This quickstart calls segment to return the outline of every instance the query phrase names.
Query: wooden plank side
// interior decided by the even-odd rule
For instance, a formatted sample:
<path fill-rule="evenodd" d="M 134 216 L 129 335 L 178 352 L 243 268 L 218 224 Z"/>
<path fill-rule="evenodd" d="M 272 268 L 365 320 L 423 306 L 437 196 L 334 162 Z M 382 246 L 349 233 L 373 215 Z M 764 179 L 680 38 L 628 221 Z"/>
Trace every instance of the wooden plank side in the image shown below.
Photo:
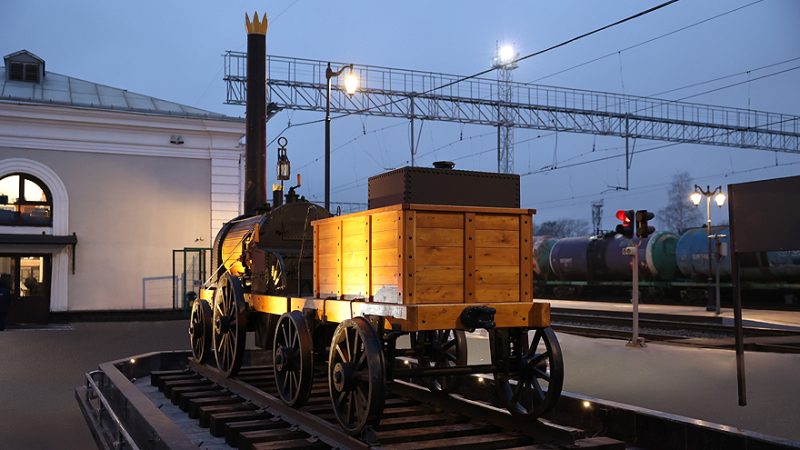
<path fill-rule="evenodd" d="M 475 298 L 476 302 L 484 302 L 489 303 L 502 302 L 519 301 L 519 285 L 515 283 L 513 284 L 484 284 L 476 285 L 475 291 Z"/>
<path fill-rule="evenodd" d="M 342 222 L 342 232 L 343 236 L 363 236 L 364 232 L 364 224 L 369 220 L 369 216 L 360 217 L 345 219 Z"/>
<path fill-rule="evenodd" d="M 518 283 L 520 279 L 520 266 L 477 266 L 475 269 L 475 283 L 479 285 L 494 284 L 511 284 Z"/>
<path fill-rule="evenodd" d="M 417 285 L 415 291 L 415 302 L 419 304 L 430 303 L 463 303 L 464 293 L 462 284 L 454 285 L 446 285 L 438 284 L 436 285 Z"/>
<path fill-rule="evenodd" d="M 371 273 L 373 290 L 377 287 L 396 286 L 399 291 L 400 283 L 400 273 L 396 265 L 392 267 L 374 267 Z"/>
<path fill-rule="evenodd" d="M 383 231 L 392 231 L 397 232 L 401 216 L 400 212 L 394 211 L 396 212 L 379 213 L 371 215 L 372 219 L 372 232 Z"/>
<path fill-rule="evenodd" d="M 371 252 L 371 241 L 372 219 L 371 215 L 367 217 L 365 222 L 365 226 L 364 230 L 366 242 L 366 249 L 367 249 L 365 261 L 365 268 L 368 274 L 366 282 L 367 290 L 366 295 L 371 302 L 372 298 L 372 275 Z"/>
<path fill-rule="evenodd" d="M 528 215 L 519 215 L 520 240 L 519 244 L 520 254 L 519 277 L 519 301 L 524 302 L 530 302 L 533 298 L 533 262 L 532 237 L 533 233 L 532 224 L 532 216 Z"/>
<path fill-rule="evenodd" d="M 317 250 L 319 255 L 334 255 L 339 253 L 339 239 L 335 237 L 325 238 L 321 236 L 319 238 Z"/>
<path fill-rule="evenodd" d="M 520 228 L 518 215 L 492 215 L 480 214 L 475 216 L 475 228 L 479 230 L 503 230 L 518 231 Z"/>
<path fill-rule="evenodd" d="M 339 277 L 338 268 L 330 268 L 328 269 L 320 269 L 318 272 L 318 279 L 320 284 L 337 284 L 339 281 Z"/>
<path fill-rule="evenodd" d="M 343 284 L 352 285 L 360 285 L 365 286 L 369 276 L 369 274 L 365 267 L 361 267 L 353 268 L 343 268 L 341 273 L 343 281 Z M 349 293 L 342 291 L 346 294 Z M 364 292 L 363 288 L 361 291 Z"/>
<path fill-rule="evenodd" d="M 439 228 L 422 228 L 417 231 L 416 240 L 419 246 L 432 246 L 455 247 L 463 247 L 464 237 L 464 233 L 463 229 Z"/>
<path fill-rule="evenodd" d="M 460 213 L 444 213 L 422 212 L 417 212 L 417 228 L 451 228 L 462 229 L 464 224 L 464 216 Z"/>
<path fill-rule="evenodd" d="M 464 281 L 463 300 L 466 304 L 475 301 L 475 289 L 476 265 L 477 261 L 474 235 L 475 231 L 475 213 L 465 213 L 464 240 L 465 244 L 463 260 L 464 271 L 466 275 Z"/>
<path fill-rule="evenodd" d="M 422 212 L 446 212 L 469 213 L 498 214 L 512 215 L 529 214 L 535 213 L 536 209 L 520 208 L 492 207 L 466 206 L 459 205 L 455 206 L 449 205 L 439 205 L 421 204 L 411 203 L 413 204 L 402 205 L 403 207 Z"/>
<path fill-rule="evenodd" d="M 371 238 L 371 243 L 373 250 L 380 249 L 397 249 L 400 243 L 401 235 L 397 231 L 391 230 L 386 230 L 384 231 L 373 231 Z"/>
<path fill-rule="evenodd" d="M 428 267 L 449 266 L 463 266 L 464 260 L 464 249 L 460 247 L 423 246 L 422 246 L 418 246 L 416 250 L 417 264 L 418 268 Z"/>
<path fill-rule="evenodd" d="M 338 229 L 340 225 L 340 221 L 334 221 L 315 225 L 315 234 L 318 234 L 322 238 L 338 238 Z"/>
<path fill-rule="evenodd" d="M 475 229 L 475 235 L 476 247 L 483 248 L 493 248 L 500 247 L 519 248 L 519 231 L 497 230 L 481 230 Z"/>
<path fill-rule="evenodd" d="M 402 275 L 403 279 L 402 294 L 403 304 L 410 304 L 416 303 L 416 280 L 415 276 L 416 258 L 416 247 L 419 241 L 418 231 L 416 228 L 416 212 L 412 210 L 403 211 L 403 254 Z"/>
<path fill-rule="evenodd" d="M 369 252 L 366 250 L 362 250 L 358 251 L 343 251 L 343 268 L 364 268 L 368 267 L 369 257 Z"/>
<path fill-rule="evenodd" d="M 512 265 L 519 265 L 520 253 L 517 248 L 476 248 L 475 255 L 476 264 L 480 266 Z"/>
<path fill-rule="evenodd" d="M 314 256 L 317 263 L 317 269 L 338 269 L 338 255 L 334 254 L 322 255 L 318 254 Z"/>
<path fill-rule="evenodd" d="M 319 232 L 320 228 L 316 226 L 313 229 L 313 261 L 312 265 L 313 275 L 313 290 L 315 298 L 320 296 L 320 285 L 318 275 L 317 275 L 320 268 L 320 259 L 318 246 L 319 240 Z"/>
<path fill-rule="evenodd" d="M 337 248 L 338 249 L 337 256 L 337 288 L 336 295 L 341 298 L 343 295 L 343 279 L 341 275 L 343 271 L 343 265 L 342 267 L 343 259 L 343 251 L 341 243 L 343 240 L 342 227 L 341 225 L 337 227 L 339 232 L 338 239 L 339 244 Z"/>
<path fill-rule="evenodd" d="M 362 228 L 361 232 L 359 234 L 355 234 L 342 237 L 342 244 L 341 246 L 344 252 L 346 253 L 367 251 L 368 249 L 366 245 L 368 241 L 365 236 L 363 231 L 363 224 L 359 224 L 360 228 Z"/>
<path fill-rule="evenodd" d="M 444 285 L 459 284 L 459 285 L 464 283 L 464 271 L 462 266 L 440 266 L 433 268 L 423 268 L 417 267 L 416 276 L 416 283 L 418 287 L 422 285 L 435 285 L 439 284 Z"/>
<path fill-rule="evenodd" d="M 399 249 L 395 248 L 381 249 L 376 249 L 373 244 L 371 251 L 371 264 L 373 268 L 384 267 L 391 267 L 396 269 L 401 259 L 401 255 Z"/>

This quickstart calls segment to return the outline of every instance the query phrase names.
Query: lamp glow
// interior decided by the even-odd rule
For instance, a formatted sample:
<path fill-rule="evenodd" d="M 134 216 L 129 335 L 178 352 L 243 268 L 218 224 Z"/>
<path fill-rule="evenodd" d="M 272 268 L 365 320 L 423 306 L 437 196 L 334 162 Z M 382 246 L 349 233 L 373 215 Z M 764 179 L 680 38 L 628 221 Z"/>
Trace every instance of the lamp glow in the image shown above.
<path fill-rule="evenodd" d="M 591 408 L 592 405 L 591 404 L 589 401 L 584 400 L 582 403 L 582 405 L 584 409 L 588 409 Z"/>
<path fill-rule="evenodd" d="M 723 192 L 719 192 L 714 198 L 715 201 L 718 207 L 722 207 L 725 203 L 727 197 L 726 196 Z"/>
<path fill-rule="evenodd" d="M 515 59 L 516 55 L 516 51 L 512 44 L 503 44 L 498 50 L 497 58 L 500 63 L 504 65 L 511 63 Z"/>
<path fill-rule="evenodd" d="M 353 95 L 357 90 L 359 85 L 359 81 L 358 76 L 354 73 L 352 69 L 344 76 L 344 84 L 345 90 L 348 95 Z"/>
<path fill-rule="evenodd" d="M 700 203 L 702 199 L 702 194 L 696 191 L 690 195 L 690 199 L 693 205 L 698 206 Z"/>

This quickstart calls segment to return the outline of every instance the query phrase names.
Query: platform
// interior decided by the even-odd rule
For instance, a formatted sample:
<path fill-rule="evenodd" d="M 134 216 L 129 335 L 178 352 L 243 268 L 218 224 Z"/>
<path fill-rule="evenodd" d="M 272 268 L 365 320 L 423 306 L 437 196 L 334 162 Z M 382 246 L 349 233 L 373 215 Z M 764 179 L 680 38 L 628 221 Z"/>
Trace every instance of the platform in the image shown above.
<path fill-rule="evenodd" d="M 722 308 L 720 316 L 711 311 L 707 311 L 704 306 L 670 305 L 639 303 L 639 313 L 644 315 L 661 316 L 666 316 L 670 318 L 678 318 L 714 321 L 723 324 L 732 326 L 734 321 L 732 308 Z M 800 311 L 753 309 L 743 309 L 743 326 L 773 328 L 800 331 Z M 617 314 L 631 313 L 632 305 L 628 302 L 609 302 L 582 300 L 564 300 L 543 298 L 536 301 L 550 302 L 552 312 L 574 310 L 607 311 Z"/>

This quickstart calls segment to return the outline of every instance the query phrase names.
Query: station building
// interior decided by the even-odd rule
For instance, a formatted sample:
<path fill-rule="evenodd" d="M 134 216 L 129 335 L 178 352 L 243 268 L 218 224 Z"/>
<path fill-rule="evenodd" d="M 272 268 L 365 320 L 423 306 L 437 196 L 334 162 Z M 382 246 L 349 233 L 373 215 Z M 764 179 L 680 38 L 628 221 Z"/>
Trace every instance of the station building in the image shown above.
<path fill-rule="evenodd" d="M 0 69 L 0 288 L 11 291 L 8 323 L 46 322 L 53 312 L 173 309 L 173 250 L 188 247 L 210 247 L 221 224 L 241 213 L 244 120 L 44 70 L 46 61 L 30 52 L 23 50 L 4 56 L 4 67 Z"/>

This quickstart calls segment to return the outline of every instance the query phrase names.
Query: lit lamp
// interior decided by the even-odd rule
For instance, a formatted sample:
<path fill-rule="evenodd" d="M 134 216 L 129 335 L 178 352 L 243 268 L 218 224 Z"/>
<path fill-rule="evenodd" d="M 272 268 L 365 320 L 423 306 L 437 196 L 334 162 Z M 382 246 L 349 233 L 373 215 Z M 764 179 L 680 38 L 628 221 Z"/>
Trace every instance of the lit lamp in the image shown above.
<path fill-rule="evenodd" d="M 710 210 L 711 198 L 713 197 L 717 206 L 721 208 L 725 203 L 727 197 L 722 191 L 721 185 L 712 190 L 709 185 L 704 189 L 695 184 L 695 190 L 690 196 L 690 200 L 694 206 L 699 206 L 704 196 L 706 198 L 707 208 L 707 223 L 708 245 L 708 294 L 709 302 L 706 309 L 709 311 L 713 310 L 719 315 L 721 310 L 720 304 L 719 289 L 717 285 L 716 294 L 712 290 L 712 243 Z M 714 306 L 711 303 L 713 298 Z"/>
<path fill-rule="evenodd" d="M 329 62 L 325 73 L 327 82 L 326 101 L 325 134 L 325 209 L 330 211 L 330 115 L 331 83 L 331 79 L 340 75 L 349 67 L 349 71 L 344 77 L 343 83 L 345 91 L 348 95 L 352 95 L 357 91 L 359 83 L 358 78 L 353 69 L 353 65 L 343 66 L 338 71 L 333 71 Z"/>
<path fill-rule="evenodd" d="M 505 69 L 513 69 L 517 66 L 514 61 L 520 56 L 512 44 L 506 44 L 500 45 L 498 44 L 493 62 L 493 67 L 501 67 Z"/>
<path fill-rule="evenodd" d="M 278 150 L 277 171 L 277 179 L 282 182 L 290 179 L 291 172 L 290 163 L 287 154 L 286 143 L 287 145 L 287 140 L 285 137 L 281 137 L 278 141 L 279 146 Z"/>

